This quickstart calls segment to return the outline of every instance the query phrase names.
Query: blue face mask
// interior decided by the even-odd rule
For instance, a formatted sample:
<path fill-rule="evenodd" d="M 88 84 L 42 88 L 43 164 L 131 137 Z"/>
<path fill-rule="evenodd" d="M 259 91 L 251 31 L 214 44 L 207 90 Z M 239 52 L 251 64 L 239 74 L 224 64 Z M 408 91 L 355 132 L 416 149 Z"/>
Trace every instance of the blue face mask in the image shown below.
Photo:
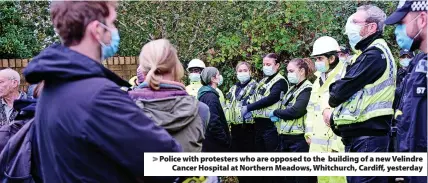
<path fill-rule="evenodd" d="M 288 73 L 287 76 L 289 82 L 293 84 L 297 84 L 299 80 L 299 79 L 296 73 Z"/>
<path fill-rule="evenodd" d="M 404 24 L 399 24 L 398 26 L 397 24 L 395 31 L 394 31 L 396 38 L 397 43 L 400 48 L 412 51 L 414 51 L 414 49 L 412 49 L 412 45 L 414 44 L 414 39 L 421 33 L 422 29 L 412 38 L 407 35 L 406 29 L 406 25 Z M 413 20 L 409 22 L 409 24 L 415 20 L 420 16 L 418 14 L 418 16 L 413 19 Z"/>
<path fill-rule="evenodd" d="M 326 65 L 324 61 L 317 61 L 316 63 L 315 61 L 315 66 L 317 70 L 318 71 L 324 73 L 328 71 L 329 67 L 329 65 Z"/>
<path fill-rule="evenodd" d="M 402 67 L 408 67 L 411 60 L 410 58 L 404 58 L 405 59 L 401 59 L 399 62 Z"/>
<path fill-rule="evenodd" d="M 116 30 L 112 30 L 105 25 L 103 24 L 100 25 L 104 26 L 109 32 L 110 30 L 111 36 L 111 43 L 108 45 L 100 41 L 98 42 L 101 44 L 102 48 L 102 57 L 101 59 L 103 60 L 110 57 L 114 56 L 118 50 L 120 41 L 120 37 L 118 31 Z"/>

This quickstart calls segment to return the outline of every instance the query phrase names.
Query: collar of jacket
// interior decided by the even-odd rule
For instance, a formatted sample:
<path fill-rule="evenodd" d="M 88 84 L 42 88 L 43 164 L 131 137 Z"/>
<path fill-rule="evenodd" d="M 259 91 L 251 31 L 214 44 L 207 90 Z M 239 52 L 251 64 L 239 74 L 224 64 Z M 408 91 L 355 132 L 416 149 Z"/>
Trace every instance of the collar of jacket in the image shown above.
<path fill-rule="evenodd" d="M 382 38 L 382 34 L 384 33 L 378 31 L 377 32 L 371 35 L 357 43 L 355 47 L 357 50 L 361 50 L 363 51 L 373 42 L 377 39 Z"/>
<path fill-rule="evenodd" d="M 201 87 L 198 92 L 198 101 L 204 94 L 209 93 L 210 93 L 210 92 L 215 94 L 218 98 L 219 97 L 219 93 L 212 87 L 208 85 L 205 85 Z"/>
<path fill-rule="evenodd" d="M 275 76 L 279 74 L 279 69 L 276 73 L 270 76 L 268 76 L 268 78 L 265 83 L 265 84 L 270 82 Z"/>
<path fill-rule="evenodd" d="M 249 80 L 244 83 L 238 82 L 236 84 L 238 87 L 243 88 L 247 86 L 252 80 L 252 78 L 249 79 Z"/>
<path fill-rule="evenodd" d="M 134 100 L 138 100 L 145 99 L 145 100 L 171 97 L 182 96 L 186 96 L 188 95 L 184 88 L 178 85 L 161 83 L 160 85 L 160 89 L 158 90 L 152 90 L 146 82 L 144 82 L 141 84 L 135 89 L 134 90 L 129 92 L 129 96 Z"/>

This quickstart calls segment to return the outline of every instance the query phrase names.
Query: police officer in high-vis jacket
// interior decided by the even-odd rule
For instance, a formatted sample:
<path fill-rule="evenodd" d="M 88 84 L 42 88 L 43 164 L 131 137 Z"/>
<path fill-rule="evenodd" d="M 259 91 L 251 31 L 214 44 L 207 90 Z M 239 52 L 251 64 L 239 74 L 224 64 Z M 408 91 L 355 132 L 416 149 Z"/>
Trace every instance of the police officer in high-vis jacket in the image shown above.
<path fill-rule="evenodd" d="M 382 10 L 375 6 L 371 5 L 363 5 L 357 9 L 357 12 L 352 15 L 346 25 L 346 32 L 348 36 L 350 45 L 356 49 L 362 51 L 353 64 L 347 68 L 347 72 L 343 78 L 333 83 L 330 87 L 330 92 L 329 105 L 336 108 L 332 113 L 330 123 L 332 129 L 341 136 L 344 143 L 346 152 L 387 152 L 389 143 L 390 122 L 392 118 L 394 111 L 392 107 L 394 99 L 396 84 L 397 67 L 392 54 L 386 42 L 382 37 L 386 15 Z M 348 183 L 383 183 L 388 181 L 388 177 L 361 177 L 356 176 L 347 178 Z M 325 113 L 330 114 L 331 110 Z"/>
<path fill-rule="evenodd" d="M 412 51 L 419 49 L 421 53 L 415 56 L 410 63 L 408 67 L 408 73 L 403 80 L 402 84 L 404 88 L 398 109 L 397 121 L 398 134 L 397 132 L 398 148 L 398 152 L 427 152 L 427 69 L 428 65 L 427 60 L 427 55 L 428 51 L 427 44 L 428 41 L 427 36 L 428 14 L 427 16 L 428 4 L 425 0 L 423 1 L 400 1 L 397 10 L 386 19 L 385 24 L 397 24 L 395 31 L 396 40 L 400 48 Z M 407 177 L 405 182 L 412 183 L 427 183 L 427 177 Z"/>
<path fill-rule="evenodd" d="M 275 124 L 270 121 L 269 113 L 279 108 L 281 96 L 288 92 L 288 81 L 279 73 L 280 61 L 275 53 L 269 53 L 263 59 L 263 69 L 264 77 L 258 84 L 254 94 L 250 98 L 250 104 L 241 108 L 241 114 L 247 119 L 253 117 L 255 124 L 255 152 L 274 152 L 279 150 L 278 147 L 279 142 L 277 130 Z M 277 182 L 280 177 L 263 177 L 263 179 L 254 182 Z"/>
<path fill-rule="evenodd" d="M 312 60 L 296 58 L 290 61 L 287 66 L 287 76 L 288 80 L 292 86 L 284 97 L 281 99 L 280 108 L 271 112 L 270 114 L 270 118 L 272 122 L 276 123 L 277 131 L 280 137 L 280 152 L 309 152 L 309 146 L 304 136 L 307 125 L 305 120 L 306 118 L 307 107 L 312 89 L 312 84 L 309 79 L 314 76 L 313 74 L 315 69 Z M 316 183 L 316 177 L 306 176 L 301 176 L 299 177 L 285 177 L 284 182 L 291 183 L 298 183 L 302 182 L 309 183 Z"/>
<path fill-rule="evenodd" d="M 330 127 L 325 122 L 324 113 L 332 108 L 328 105 L 329 93 L 329 86 L 335 81 L 341 78 L 344 74 L 346 69 L 345 65 L 346 61 L 340 61 L 338 55 L 338 51 L 340 51 L 339 45 L 333 37 L 325 36 L 319 38 L 314 42 L 313 49 L 311 56 L 316 59 L 315 66 L 318 72 L 318 78 L 314 81 L 307 110 L 306 126 L 305 137 L 310 145 L 309 152 L 344 152 L 344 146 L 341 140 L 341 138 L 334 134 Z M 332 176 L 318 176 L 318 183 L 346 183 L 346 177 Z"/>
<path fill-rule="evenodd" d="M 224 109 L 227 122 L 229 123 L 231 131 L 232 142 L 231 149 L 232 152 L 254 152 L 255 141 L 255 129 L 254 122 L 253 118 L 245 119 L 241 115 L 241 107 L 247 105 L 249 101 L 250 96 L 254 94 L 257 83 L 251 76 L 251 65 L 246 62 L 239 62 L 236 67 L 236 74 L 238 81 L 236 84 L 231 87 L 229 91 L 226 95 L 226 105 Z M 248 182 L 252 182 L 253 177 L 247 177 L 238 177 L 239 182 L 245 183 Z"/>
<path fill-rule="evenodd" d="M 203 69 L 206 67 L 204 62 L 202 60 L 198 59 L 194 59 L 190 61 L 188 65 L 187 70 L 189 73 L 189 77 L 190 83 L 187 87 L 186 85 L 186 92 L 190 95 L 197 97 L 198 92 L 201 87 L 202 87 L 200 75 Z M 224 103 L 225 101 L 224 96 L 220 89 L 216 88 L 216 90 L 220 96 L 220 102 L 224 107 Z M 222 82 L 223 81 L 219 82 L 222 83 Z"/>

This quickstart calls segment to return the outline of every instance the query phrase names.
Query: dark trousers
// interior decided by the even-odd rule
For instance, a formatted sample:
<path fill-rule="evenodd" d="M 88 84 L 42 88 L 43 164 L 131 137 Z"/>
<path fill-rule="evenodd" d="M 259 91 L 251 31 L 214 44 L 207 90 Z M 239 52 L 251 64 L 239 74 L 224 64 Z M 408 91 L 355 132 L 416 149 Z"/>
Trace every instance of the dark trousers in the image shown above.
<path fill-rule="evenodd" d="M 255 125 L 253 124 L 237 124 L 239 125 L 232 124 L 231 127 L 232 144 L 231 148 L 231 152 L 254 152 L 255 150 Z M 255 177 L 247 176 L 240 176 L 242 177 L 237 177 L 239 181 L 239 183 L 253 183 L 255 179 Z"/>
<path fill-rule="evenodd" d="M 281 152 L 309 152 L 309 146 L 306 141 L 303 134 L 301 135 L 282 135 L 282 134 L 278 137 L 280 137 L 280 145 L 279 147 Z M 288 176 L 290 177 L 283 177 L 284 183 L 316 183 L 317 181 L 317 177 L 315 176 L 309 176 L 305 177 L 301 176 L 297 177 L 292 177 Z"/>
<path fill-rule="evenodd" d="M 254 152 L 255 150 L 255 128 L 254 124 L 238 124 L 236 125 L 232 124 L 231 127 L 232 144 L 231 148 L 231 152 Z"/>
<path fill-rule="evenodd" d="M 276 127 L 272 121 L 271 123 L 271 120 L 267 118 L 255 118 L 255 151 L 258 152 L 275 152 L 279 151 L 278 144 L 279 146 L 279 138 Z M 267 177 L 253 177 L 253 178 L 252 182 L 257 183 L 282 183 L 283 181 L 283 177 L 275 177 L 269 176 Z"/>
<path fill-rule="evenodd" d="M 276 127 L 272 121 L 271 123 L 271 120 L 267 118 L 255 118 L 255 140 L 255 146 L 256 152 L 274 152 L 278 151 L 279 138 L 278 135 Z"/>
<path fill-rule="evenodd" d="M 388 135 L 386 136 L 366 136 L 346 138 L 342 138 L 342 142 L 344 143 L 345 147 L 345 152 L 388 152 L 389 141 L 389 137 Z M 356 176 L 352 177 L 348 176 L 347 178 L 347 182 L 350 183 L 388 183 L 388 177 L 384 177 L 378 176 L 379 177 Z"/>

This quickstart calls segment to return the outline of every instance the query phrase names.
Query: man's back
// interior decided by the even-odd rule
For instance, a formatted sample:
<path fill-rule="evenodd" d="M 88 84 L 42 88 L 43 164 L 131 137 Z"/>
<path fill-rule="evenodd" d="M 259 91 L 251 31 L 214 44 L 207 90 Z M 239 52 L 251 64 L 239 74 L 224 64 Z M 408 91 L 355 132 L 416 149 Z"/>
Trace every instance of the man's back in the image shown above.
<path fill-rule="evenodd" d="M 163 152 L 180 151 L 181 149 L 175 140 L 164 130 L 156 126 L 150 119 L 145 116 L 124 91 L 120 90 L 119 85 L 128 83 L 122 80 L 98 63 L 65 47 L 57 45 L 46 49 L 30 63 L 24 73 L 29 82 L 36 82 L 36 80 L 46 80 L 43 92 L 39 100 L 34 124 L 35 128 L 33 139 L 33 158 L 35 167 L 34 174 L 36 181 L 51 182 L 136 182 L 137 177 L 143 177 L 144 167 L 143 152 Z"/>

